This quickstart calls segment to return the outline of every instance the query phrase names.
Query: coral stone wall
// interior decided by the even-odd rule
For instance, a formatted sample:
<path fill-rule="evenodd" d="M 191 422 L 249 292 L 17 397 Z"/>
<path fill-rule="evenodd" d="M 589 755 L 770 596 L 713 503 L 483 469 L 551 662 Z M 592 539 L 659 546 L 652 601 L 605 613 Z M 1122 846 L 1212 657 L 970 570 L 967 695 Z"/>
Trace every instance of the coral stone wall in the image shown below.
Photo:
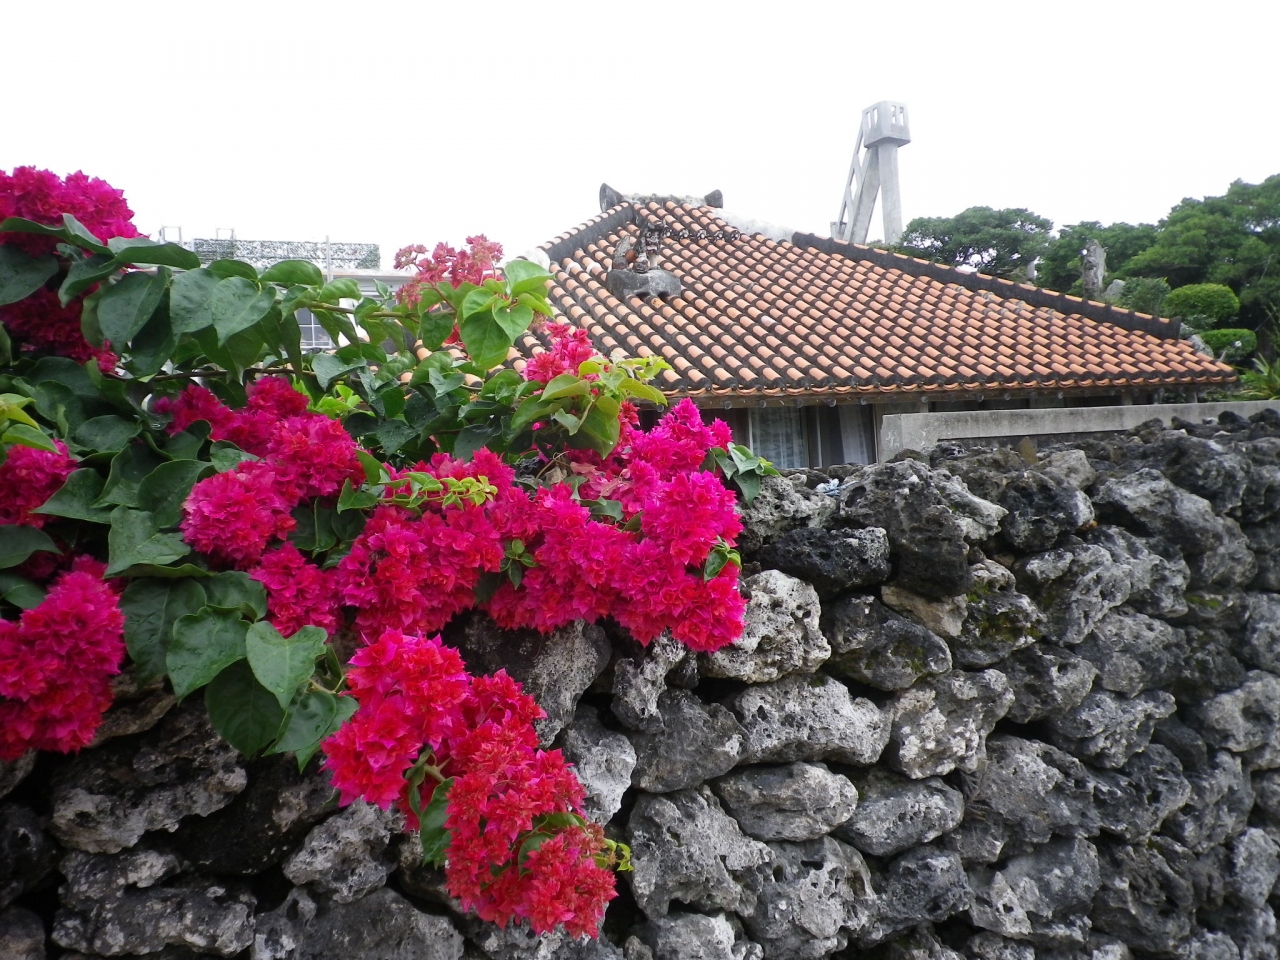
<path fill-rule="evenodd" d="M 575 626 L 548 637 L 501 632 L 474 615 L 446 631 L 475 670 L 510 669 L 548 710 L 539 732 L 573 759 L 589 792 L 588 813 L 634 849 L 635 871 L 622 880 L 600 941 L 581 943 L 486 925 L 451 908 L 438 872 L 421 867 L 395 816 L 361 804 L 338 811 L 322 772 L 298 773 L 288 757 L 246 761 L 212 735 L 199 704 L 176 705 L 162 690 L 122 690 L 100 744 L 76 757 L 32 756 L 0 770 L 0 958 L 249 956 L 252 960 L 527 958 L 546 960 L 745 960 L 868 956 L 888 960 L 1122 960 L 1130 956 L 1228 960 L 1276 958 L 1280 863 L 1280 416 L 1206 424 L 1144 425 L 1129 435 L 1052 448 L 1031 464 L 1010 450 L 947 448 L 885 464 L 772 479 L 747 511 L 743 548 L 748 627 L 739 644 L 710 656 L 661 640 L 644 650 L 612 626 Z"/>

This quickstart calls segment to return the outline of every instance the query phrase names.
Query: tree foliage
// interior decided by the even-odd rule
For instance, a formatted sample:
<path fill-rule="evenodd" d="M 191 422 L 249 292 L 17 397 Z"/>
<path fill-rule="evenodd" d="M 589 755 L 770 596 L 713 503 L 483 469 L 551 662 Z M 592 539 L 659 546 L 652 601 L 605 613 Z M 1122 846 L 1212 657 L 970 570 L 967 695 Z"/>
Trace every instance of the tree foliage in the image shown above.
<path fill-rule="evenodd" d="M 1230 288 L 1221 284 L 1199 283 L 1185 285 L 1170 292 L 1164 301 L 1163 311 L 1167 316 L 1179 318 L 1192 327 L 1205 330 L 1222 325 L 1236 316 L 1239 312 L 1240 302 Z"/>
<path fill-rule="evenodd" d="M 1077 295 L 1082 294 L 1082 254 L 1091 240 L 1097 240 L 1106 251 L 1108 277 L 1123 276 L 1126 266 L 1133 257 L 1154 243 L 1159 231 L 1154 225 L 1146 224 L 1133 225 L 1121 222 L 1105 226 L 1098 221 L 1088 221 L 1063 227 L 1058 234 L 1047 246 L 1036 268 L 1036 284 L 1050 289 Z"/>
<path fill-rule="evenodd" d="M 969 208 L 952 217 L 915 218 L 908 224 L 898 247 L 899 252 L 957 266 L 971 267 L 982 273 L 1009 278 L 1026 279 L 1026 268 L 1046 251 L 1053 223 L 1023 208 L 997 209 L 981 206 Z"/>

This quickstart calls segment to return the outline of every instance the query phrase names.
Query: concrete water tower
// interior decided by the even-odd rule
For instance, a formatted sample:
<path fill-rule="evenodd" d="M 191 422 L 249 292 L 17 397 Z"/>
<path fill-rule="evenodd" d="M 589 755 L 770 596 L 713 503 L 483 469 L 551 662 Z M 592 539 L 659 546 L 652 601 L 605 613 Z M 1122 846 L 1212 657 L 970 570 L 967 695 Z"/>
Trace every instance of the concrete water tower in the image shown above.
<path fill-rule="evenodd" d="M 850 170 L 844 192 L 838 220 L 830 225 L 833 239 L 860 244 L 866 243 L 877 194 L 881 200 L 885 243 L 892 245 L 900 240 L 903 230 L 897 156 L 898 147 L 910 142 L 907 108 L 901 103 L 882 101 L 864 110 Z"/>

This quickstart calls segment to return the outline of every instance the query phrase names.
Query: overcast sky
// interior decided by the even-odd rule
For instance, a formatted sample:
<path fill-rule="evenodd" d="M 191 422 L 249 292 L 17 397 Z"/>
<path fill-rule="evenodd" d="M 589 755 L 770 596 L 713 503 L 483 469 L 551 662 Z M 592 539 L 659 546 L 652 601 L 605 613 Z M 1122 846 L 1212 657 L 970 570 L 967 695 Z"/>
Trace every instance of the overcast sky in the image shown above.
<path fill-rule="evenodd" d="M 908 105 L 913 142 L 899 151 L 904 217 L 952 214 L 972 205 L 1026 207 L 1062 225 L 1084 220 L 1154 222 L 1182 197 L 1222 193 L 1235 178 L 1255 183 L 1280 170 L 1280 2 L 1205 2 L 935 3 L 806 3 L 592 2 L 524 3 L 236 3 L 91 5 L 64 1 L 57 4 L 3 4 L 0 22 L 7 85 L 0 111 L 0 170 L 31 163 L 63 174 L 80 168 L 124 189 L 143 232 L 180 224 L 187 239 L 231 227 L 244 239 L 324 239 L 381 243 L 385 265 L 396 247 L 485 233 L 515 255 L 594 216 L 602 180 L 626 192 L 724 193 L 726 207 L 741 215 L 825 234 L 837 211 L 862 108 L 885 98 Z"/>

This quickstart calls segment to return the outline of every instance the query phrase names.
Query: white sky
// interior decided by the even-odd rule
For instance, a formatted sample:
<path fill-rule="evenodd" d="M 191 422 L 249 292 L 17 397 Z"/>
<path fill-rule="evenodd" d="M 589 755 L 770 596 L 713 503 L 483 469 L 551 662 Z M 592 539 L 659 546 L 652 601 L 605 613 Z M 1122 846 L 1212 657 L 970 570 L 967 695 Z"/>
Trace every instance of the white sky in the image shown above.
<path fill-rule="evenodd" d="M 79 168 L 124 189 L 143 232 L 180 224 L 187 239 L 231 226 L 243 238 L 380 242 L 385 265 L 398 246 L 485 233 L 517 254 L 594 216 L 602 180 L 625 192 L 704 194 L 719 187 L 733 212 L 823 234 L 836 214 L 862 108 L 885 98 L 908 104 L 913 142 L 899 152 L 905 217 L 952 214 L 970 205 L 1025 206 L 1061 225 L 1087 219 L 1155 222 L 1181 197 L 1223 193 L 1233 179 L 1257 182 L 1280 170 L 1280 3 L 1270 0 L 990 3 L 836 3 L 574 2 L 258 3 L 21 4 L 0 0 L 0 47 L 8 80 L 0 108 L 0 170 L 28 163 L 65 173 Z"/>

